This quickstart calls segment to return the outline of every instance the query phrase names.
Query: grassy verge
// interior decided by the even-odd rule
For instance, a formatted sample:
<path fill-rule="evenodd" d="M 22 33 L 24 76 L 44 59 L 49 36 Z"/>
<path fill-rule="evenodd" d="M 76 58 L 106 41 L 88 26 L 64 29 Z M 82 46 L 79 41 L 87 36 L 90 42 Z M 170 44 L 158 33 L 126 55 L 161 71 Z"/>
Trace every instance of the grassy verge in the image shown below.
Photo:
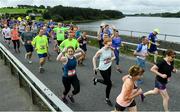
<path fill-rule="evenodd" d="M 120 52 L 125 55 L 129 56 L 133 56 L 133 50 L 131 50 L 136 48 L 128 45 L 123 45 L 125 46 L 121 47 Z M 95 39 L 89 38 L 89 40 L 88 45 L 98 47 L 99 46 L 98 43 L 97 39 Z M 180 61 L 179 60 L 175 60 L 175 62 L 174 63 L 176 68 L 180 69 Z M 153 56 L 151 55 L 147 57 L 147 61 L 152 62 L 153 62 Z M 163 57 L 161 54 L 160 57 L 159 56 L 157 60 L 161 60 Z M 180 57 L 175 57 L 178 59 L 180 59 Z"/>

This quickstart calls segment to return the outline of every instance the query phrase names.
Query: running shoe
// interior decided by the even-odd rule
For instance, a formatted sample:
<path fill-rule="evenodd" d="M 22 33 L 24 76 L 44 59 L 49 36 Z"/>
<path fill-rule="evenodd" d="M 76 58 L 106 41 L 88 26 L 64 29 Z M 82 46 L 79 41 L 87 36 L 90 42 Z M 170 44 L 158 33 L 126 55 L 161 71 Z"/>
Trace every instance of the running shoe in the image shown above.
<path fill-rule="evenodd" d="M 106 97 L 105 101 L 108 105 L 112 107 L 113 106 L 112 102 L 108 99 Z"/>
<path fill-rule="evenodd" d="M 93 83 L 95 86 L 97 82 L 97 78 L 94 77 L 93 79 Z"/>
<path fill-rule="evenodd" d="M 143 102 L 144 102 L 145 97 L 143 93 L 141 94 L 140 95 L 142 103 Z"/>
<path fill-rule="evenodd" d="M 68 97 L 73 104 L 75 101 L 72 95 L 70 96 L 69 94 Z"/>
<path fill-rule="evenodd" d="M 66 97 L 61 97 L 61 100 L 66 104 L 68 104 L 68 99 L 67 101 Z"/>

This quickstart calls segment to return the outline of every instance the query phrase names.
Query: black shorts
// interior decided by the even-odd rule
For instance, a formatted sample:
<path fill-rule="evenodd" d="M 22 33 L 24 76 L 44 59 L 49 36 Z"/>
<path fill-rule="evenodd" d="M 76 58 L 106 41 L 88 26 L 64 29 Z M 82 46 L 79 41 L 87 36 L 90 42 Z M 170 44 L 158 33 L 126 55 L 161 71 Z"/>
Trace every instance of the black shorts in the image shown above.
<path fill-rule="evenodd" d="M 131 104 L 129 105 L 130 106 L 124 107 L 120 105 L 116 102 L 115 107 L 117 112 L 118 111 L 123 111 L 128 107 L 132 107 L 136 106 L 136 103 L 134 99 Z"/>
<path fill-rule="evenodd" d="M 84 45 L 80 45 L 80 47 L 85 53 L 87 50 L 86 44 L 82 44 Z"/>
<path fill-rule="evenodd" d="M 58 45 L 59 47 L 62 42 L 61 40 L 57 40 Z"/>
<path fill-rule="evenodd" d="M 31 45 L 24 45 L 26 50 L 26 52 L 33 52 L 33 46 Z"/>
<path fill-rule="evenodd" d="M 11 38 L 3 38 L 6 40 L 11 40 Z"/>

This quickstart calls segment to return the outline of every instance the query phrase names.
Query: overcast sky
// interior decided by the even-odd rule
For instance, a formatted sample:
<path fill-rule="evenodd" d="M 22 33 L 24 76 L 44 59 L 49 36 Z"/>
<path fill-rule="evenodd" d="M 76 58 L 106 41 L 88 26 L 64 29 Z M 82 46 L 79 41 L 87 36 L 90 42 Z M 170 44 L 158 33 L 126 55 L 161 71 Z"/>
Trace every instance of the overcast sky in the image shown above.
<path fill-rule="evenodd" d="M 110 9 L 117 10 L 121 11 L 126 14 L 139 13 L 148 13 L 167 12 L 176 12 L 180 11 L 180 0 L 0 0 L 0 7 L 12 6 L 23 5 L 40 5 L 51 6 L 60 5 L 67 6 L 84 7 L 88 7 L 102 9 L 102 10 L 106 9 Z"/>

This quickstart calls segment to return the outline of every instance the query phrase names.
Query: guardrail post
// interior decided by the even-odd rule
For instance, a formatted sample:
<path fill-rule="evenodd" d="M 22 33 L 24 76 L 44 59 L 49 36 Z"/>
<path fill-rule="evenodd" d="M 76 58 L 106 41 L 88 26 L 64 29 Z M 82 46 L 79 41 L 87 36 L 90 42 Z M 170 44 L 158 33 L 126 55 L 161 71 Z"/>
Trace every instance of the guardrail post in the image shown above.
<path fill-rule="evenodd" d="M 19 81 L 19 87 L 21 88 L 23 86 L 22 82 L 22 78 L 20 74 L 21 73 L 17 73 Z"/>
<path fill-rule="evenodd" d="M 4 53 L 0 52 L 0 59 L 3 59 L 3 54 Z"/>
<path fill-rule="evenodd" d="M 4 60 L 4 65 L 7 65 L 7 59 L 5 55 L 3 56 Z"/>
<path fill-rule="evenodd" d="M 165 34 L 164 42 L 165 40 L 166 42 L 167 35 Z"/>
<path fill-rule="evenodd" d="M 29 91 L 31 98 L 33 104 L 35 105 L 36 104 L 35 101 L 34 96 L 35 98 L 33 90 L 29 85 Z"/>
<path fill-rule="evenodd" d="M 12 74 L 16 73 L 14 72 L 14 68 L 12 64 L 10 62 L 10 66 L 11 74 Z"/>
<path fill-rule="evenodd" d="M 132 36 L 133 32 L 133 31 L 129 31 L 131 32 L 131 37 L 134 37 Z"/>

